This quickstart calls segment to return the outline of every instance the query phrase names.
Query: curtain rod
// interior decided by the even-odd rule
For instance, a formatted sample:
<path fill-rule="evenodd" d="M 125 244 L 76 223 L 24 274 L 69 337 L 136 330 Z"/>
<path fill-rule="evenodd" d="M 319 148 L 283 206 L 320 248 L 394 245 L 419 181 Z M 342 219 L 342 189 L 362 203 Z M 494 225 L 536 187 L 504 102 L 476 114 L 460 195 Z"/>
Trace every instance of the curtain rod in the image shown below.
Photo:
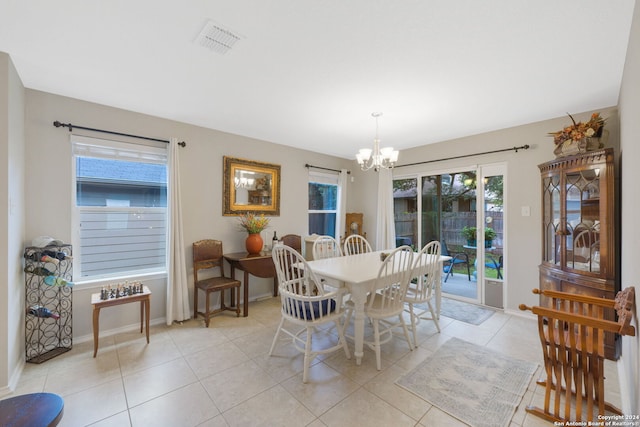
<path fill-rule="evenodd" d="M 341 170 L 333 169 L 324 167 L 316 166 L 308 164 L 305 164 L 305 167 L 308 168 L 313 168 L 318 169 L 331 171 L 339 173 L 341 173 Z M 347 170 L 347 174 L 349 174 L 352 172 L 349 170 Z"/>
<path fill-rule="evenodd" d="M 68 127 L 70 133 L 74 128 L 85 130 L 98 132 L 116 135 L 148 140 L 167 143 L 171 141 L 149 137 L 134 135 L 111 131 L 92 128 L 74 125 L 70 123 L 65 124 L 58 121 L 54 121 L 53 124 L 56 127 Z M 182 141 L 177 144 L 182 147 L 186 147 L 186 142 Z"/>
<path fill-rule="evenodd" d="M 431 160 L 413 163 L 394 166 L 394 168 L 404 167 L 430 163 L 448 160 L 463 158 L 476 156 L 496 153 L 510 151 L 514 151 L 517 153 L 519 149 L 526 150 L 531 146 L 527 144 L 522 146 L 503 149 L 496 150 L 464 155 L 450 157 L 446 158 Z"/>

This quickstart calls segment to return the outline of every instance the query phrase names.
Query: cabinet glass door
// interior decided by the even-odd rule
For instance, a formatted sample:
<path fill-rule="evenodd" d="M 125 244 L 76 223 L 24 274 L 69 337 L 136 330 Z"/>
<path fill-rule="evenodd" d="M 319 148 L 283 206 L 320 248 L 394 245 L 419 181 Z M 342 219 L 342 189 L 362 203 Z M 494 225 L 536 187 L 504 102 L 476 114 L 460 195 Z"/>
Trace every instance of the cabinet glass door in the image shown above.
<path fill-rule="evenodd" d="M 561 219 L 560 174 L 555 174 L 543 178 L 543 227 L 544 233 L 543 262 L 559 265 L 561 264 L 561 248 L 562 238 Z"/>
<path fill-rule="evenodd" d="M 583 272 L 600 273 L 600 183 L 599 168 L 565 173 L 566 199 L 565 205 L 566 213 L 566 221 L 564 226 L 565 252 L 566 267 Z"/>

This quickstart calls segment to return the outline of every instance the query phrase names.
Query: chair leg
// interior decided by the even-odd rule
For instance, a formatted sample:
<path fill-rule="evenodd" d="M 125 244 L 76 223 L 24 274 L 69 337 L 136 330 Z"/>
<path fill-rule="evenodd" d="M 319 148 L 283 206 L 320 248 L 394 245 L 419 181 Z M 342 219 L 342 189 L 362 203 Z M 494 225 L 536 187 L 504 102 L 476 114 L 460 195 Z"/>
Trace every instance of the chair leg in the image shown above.
<path fill-rule="evenodd" d="M 340 325 L 339 319 L 338 318 L 335 322 L 339 337 L 339 342 L 342 343 L 343 348 L 347 359 L 351 359 L 351 355 L 348 347 L 344 333 L 344 326 Z"/>
<path fill-rule="evenodd" d="M 406 341 L 407 341 L 410 351 L 414 350 L 413 349 L 413 348 L 410 337 L 409 336 L 407 327 L 405 321 L 404 323 L 403 313 L 398 314 L 401 325 L 402 325 Z"/>
<path fill-rule="evenodd" d="M 197 286 L 194 286 L 194 314 L 193 318 L 196 319 L 197 319 L 198 313 L 198 294 L 199 290 L 198 290 Z"/>
<path fill-rule="evenodd" d="M 206 305 L 204 313 L 205 320 L 205 324 L 207 328 L 209 327 L 210 319 L 210 292 L 206 290 L 206 295 L 205 299 L 206 301 Z"/>
<path fill-rule="evenodd" d="M 307 384 L 308 376 L 309 366 L 312 359 L 311 355 L 312 345 L 312 340 L 313 328 L 307 327 L 306 335 L 307 334 L 305 345 L 305 348 L 303 374 L 303 378 L 302 382 Z"/>
<path fill-rule="evenodd" d="M 226 305 L 225 306 L 224 295 L 225 294 L 224 289 L 221 289 L 220 292 L 220 304 L 221 310 L 223 310 L 224 312 Z"/>
<path fill-rule="evenodd" d="M 281 318 L 281 320 L 279 324 L 275 335 L 269 352 L 269 356 L 273 355 L 273 351 L 278 340 L 281 330 L 282 327 L 284 323 L 284 318 Z"/>
<path fill-rule="evenodd" d="M 417 337 L 416 324 L 417 326 L 416 317 L 414 311 L 413 303 L 408 303 L 409 308 L 409 312 L 411 320 L 411 325 L 414 343 L 413 344 L 417 349 Z"/>
<path fill-rule="evenodd" d="M 468 262 L 466 264 L 467 266 L 468 278 L 469 282 L 471 280 L 470 267 Z"/>
<path fill-rule="evenodd" d="M 378 318 L 373 320 L 374 336 L 374 348 L 376 356 L 376 362 L 377 370 L 380 371 L 381 369 L 381 360 L 380 341 L 379 322 Z"/>
<path fill-rule="evenodd" d="M 427 305 L 431 314 L 432 319 L 434 322 L 438 332 L 439 333 L 441 332 L 438 319 L 435 313 L 435 311 L 431 303 L 431 301 L 427 300 Z"/>

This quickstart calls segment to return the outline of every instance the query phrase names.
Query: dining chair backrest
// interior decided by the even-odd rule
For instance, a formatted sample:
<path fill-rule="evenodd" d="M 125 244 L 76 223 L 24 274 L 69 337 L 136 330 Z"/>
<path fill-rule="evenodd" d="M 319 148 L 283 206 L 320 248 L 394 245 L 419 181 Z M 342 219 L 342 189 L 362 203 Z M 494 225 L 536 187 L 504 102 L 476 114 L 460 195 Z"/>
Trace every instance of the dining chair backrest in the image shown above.
<path fill-rule="evenodd" d="M 431 297 L 434 287 L 435 281 L 439 276 L 441 249 L 441 244 L 437 241 L 431 241 L 423 247 L 421 251 L 414 256 L 413 266 L 411 275 L 410 284 L 413 290 L 412 295 L 416 300 L 421 300 L 425 301 Z"/>
<path fill-rule="evenodd" d="M 283 236 L 282 236 L 281 240 L 284 245 L 294 248 L 297 252 L 301 253 L 302 251 L 302 240 L 300 235 L 292 234 L 288 234 Z"/>
<path fill-rule="evenodd" d="M 403 245 L 393 250 L 385 259 L 379 269 L 377 278 L 368 301 L 368 305 L 367 310 L 374 312 L 385 312 L 387 316 L 392 316 L 403 311 L 404 299 L 409 282 L 411 277 L 414 252 L 409 246 Z"/>
<path fill-rule="evenodd" d="M 313 258 L 314 260 L 337 257 L 342 256 L 342 252 L 339 244 L 336 239 L 331 236 L 326 235 L 322 235 L 317 237 L 313 244 L 312 250 Z"/>
<path fill-rule="evenodd" d="M 372 248 L 368 241 L 362 236 L 356 234 L 352 234 L 347 237 L 344 242 L 343 247 L 343 251 L 344 255 L 351 255 L 363 253 L 372 252 Z"/>
<path fill-rule="evenodd" d="M 320 283 L 302 255 L 293 248 L 283 244 L 277 244 L 272 250 L 272 257 L 275 267 L 280 291 L 301 295 L 313 295 L 322 294 L 323 290 L 318 286 L 316 290 L 316 283 Z"/>

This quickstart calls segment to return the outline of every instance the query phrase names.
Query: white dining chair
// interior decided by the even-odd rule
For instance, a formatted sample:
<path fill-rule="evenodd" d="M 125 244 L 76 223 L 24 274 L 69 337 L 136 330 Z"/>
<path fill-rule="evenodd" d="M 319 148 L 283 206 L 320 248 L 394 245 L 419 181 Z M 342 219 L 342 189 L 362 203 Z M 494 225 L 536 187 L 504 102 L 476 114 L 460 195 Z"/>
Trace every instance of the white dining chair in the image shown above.
<path fill-rule="evenodd" d="M 373 328 L 373 341 L 364 340 L 365 344 L 375 351 L 376 357 L 377 370 L 381 370 L 381 359 L 380 346 L 393 338 L 393 330 L 397 327 L 402 327 L 409 349 L 413 350 L 407 327 L 403 319 L 404 300 L 411 274 L 414 253 L 409 246 L 402 246 L 395 249 L 387 256 L 378 270 L 378 274 L 365 303 L 365 314 L 371 321 Z M 347 326 L 355 309 L 352 301 L 348 301 L 346 305 L 347 309 Z"/>
<path fill-rule="evenodd" d="M 418 347 L 417 336 L 417 325 L 421 319 L 428 320 L 433 320 L 438 332 L 440 332 L 440 328 L 437 316 L 434 307 L 435 291 L 436 281 L 439 277 L 441 247 L 439 241 L 433 241 L 425 245 L 419 253 L 414 256 L 413 268 L 404 300 L 408 307 L 404 309 L 410 314 L 413 343 L 416 348 Z M 419 304 L 427 304 L 424 310 L 416 306 Z M 424 317 L 429 313 L 431 317 Z"/>
<path fill-rule="evenodd" d="M 312 361 L 317 355 L 333 352 L 343 348 L 347 359 L 351 358 L 344 334 L 344 326 L 340 321 L 344 316 L 343 289 L 336 289 L 331 292 L 326 292 L 323 287 L 315 285 L 320 282 L 301 254 L 294 249 L 278 243 L 272 250 L 272 258 L 275 265 L 279 286 L 279 291 L 281 299 L 281 319 L 268 355 L 272 355 L 281 334 L 288 335 L 292 340 L 295 348 L 304 354 L 303 383 L 307 383 L 309 367 Z M 338 334 L 337 343 L 331 346 L 325 345 L 335 342 L 335 335 L 331 332 L 332 328 L 323 328 L 317 327 L 327 323 L 334 323 Z M 323 335 L 314 343 L 313 337 Z"/>
<path fill-rule="evenodd" d="M 343 251 L 344 255 L 351 255 L 363 253 L 372 252 L 372 248 L 368 241 L 362 236 L 356 234 L 352 234 L 347 237 L 344 242 L 343 247 Z"/>
<path fill-rule="evenodd" d="M 317 237 L 313 244 L 312 249 L 313 259 L 315 260 L 335 257 L 342 256 L 342 252 L 339 245 L 338 241 L 331 236 L 327 235 L 322 235 Z"/>

